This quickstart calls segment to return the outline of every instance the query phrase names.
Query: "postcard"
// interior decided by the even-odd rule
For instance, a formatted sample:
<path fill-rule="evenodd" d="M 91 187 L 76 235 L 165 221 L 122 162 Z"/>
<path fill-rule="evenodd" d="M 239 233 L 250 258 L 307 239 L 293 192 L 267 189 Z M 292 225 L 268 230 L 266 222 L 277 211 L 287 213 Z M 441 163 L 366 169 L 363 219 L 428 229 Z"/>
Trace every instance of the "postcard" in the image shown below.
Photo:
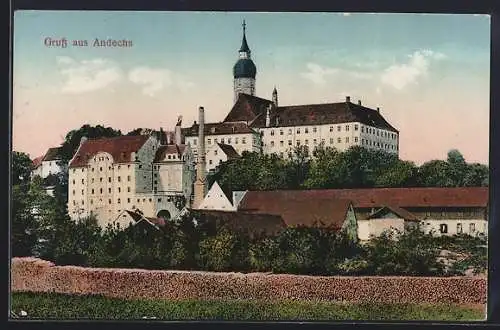
<path fill-rule="evenodd" d="M 14 13 L 13 58 L 11 249 L 11 320 L 54 319 L 293 321 L 480 321 L 486 318 L 487 293 L 489 197 L 490 15 L 347 13 L 96 11 L 49 11 L 21 10 Z"/>

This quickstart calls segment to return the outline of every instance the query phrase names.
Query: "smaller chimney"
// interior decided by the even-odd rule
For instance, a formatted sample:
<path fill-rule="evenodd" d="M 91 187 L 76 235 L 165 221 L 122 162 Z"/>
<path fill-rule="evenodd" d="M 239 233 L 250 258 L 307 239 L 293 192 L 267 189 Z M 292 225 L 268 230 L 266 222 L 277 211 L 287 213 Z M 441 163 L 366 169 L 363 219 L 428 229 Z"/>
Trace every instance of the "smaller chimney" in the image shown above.
<path fill-rule="evenodd" d="M 85 136 L 82 136 L 80 140 L 80 145 L 81 145 L 89 139 Z"/>
<path fill-rule="evenodd" d="M 380 108 L 378 107 L 377 107 L 377 112 L 381 113 L 380 112 Z"/>
<path fill-rule="evenodd" d="M 350 96 L 346 96 L 346 103 L 349 103 L 350 101 Z"/>
<path fill-rule="evenodd" d="M 166 143 L 168 146 L 171 142 L 171 139 L 170 132 L 166 132 Z"/>
<path fill-rule="evenodd" d="M 271 106 L 270 104 L 267 108 L 266 113 L 266 124 L 265 122 L 266 127 L 269 127 L 270 125 L 270 110 Z"/>
<path fill-rule="evenodd" d="M 362 105 L 361 100 L 358 100 L 358 105 Z"/>

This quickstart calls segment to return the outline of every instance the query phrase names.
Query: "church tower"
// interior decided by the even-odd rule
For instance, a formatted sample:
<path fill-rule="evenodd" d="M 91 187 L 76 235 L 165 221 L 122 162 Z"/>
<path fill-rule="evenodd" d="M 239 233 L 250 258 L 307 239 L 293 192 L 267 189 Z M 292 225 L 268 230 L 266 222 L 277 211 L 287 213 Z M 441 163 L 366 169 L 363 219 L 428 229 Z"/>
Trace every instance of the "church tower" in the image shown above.
<path fill-rule="evenodd" d="M 238 93 L 243 93 L 251 95 L 255 95 L 255 87 L 256 67 L 254 63 L 251 58 L 251 52 L 247 43 L 246 36 L 246 25 L 244 20 L 243 23 L 243 35 L 242 44 L 239 51 L 239 58 L 233 68 L 234 86 L 234 102 L 236 102 L 238 98 Z"/>

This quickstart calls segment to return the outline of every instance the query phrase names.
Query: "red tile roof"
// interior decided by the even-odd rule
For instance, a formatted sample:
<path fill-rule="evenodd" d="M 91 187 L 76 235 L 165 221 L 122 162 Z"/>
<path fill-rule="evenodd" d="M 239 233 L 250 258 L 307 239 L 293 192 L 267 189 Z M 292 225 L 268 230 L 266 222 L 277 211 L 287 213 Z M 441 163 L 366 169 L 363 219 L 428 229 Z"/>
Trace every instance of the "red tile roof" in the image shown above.
<path fill-rule="evenodd" d="M 91 139 L 88 140 L 83 143 L 71 161 L 69 167 L 78 167 L 85 166 L 89 160 L 96 154 L 100 152 L 106 152 L 111 154 L 115 163 L 127 162 L 131 162 L 131 153 L 139 150 L 149 138 L 149 136 L 143 135 L 137 135 L 135 136 L 123 136 L 107 138 Z"/>
<path fill-rule="evenodd" d="M 342 102 L 338 103 L 312 104 L 305 105 L 281 106 L 269 113 L 271 126 L 283 127 L 290 126 L 315 125 L 338 124 L 352 122 L 357 122 L 374 127 L 394 132 L 398 132 L 398 130 L 388 123 L 380 113 L 379 111 L 348 102 Z M 250 126 L 258 128 L 265 127 L 266 116 L 262 114 Z"/>
<path fill-rule="evenodd" d="M 408 207 L 486 207 L 488 204 L 488 187 L 462 187 L 460 188 L 382 188 L 360 189 L 336 189 L 314 190 L 289 190 L 267 191 L 248 191 L 244 197 L 240 204 L 242 208 L 254 207 L 258 207 L 260 203 L 272 204 L 276 200 L 289 204 L 296 201 L 305 200 L 316 200 L 320 201 L 342 199 L 351 200 L 355 208 L 363 208 L 382 207 L 388 205 L 395 206 L 403 208 Z"/>
<path fill-rule="evenodd" d="M 61 155 L 62 147 L 52 147 L 54 148 L 49 148 L 43 159 L 43 161 L 61 160 L 62 159 Z"/>
<path fill-rule="evenodd" d="M 281 216 L 271 214 L 234 211 L 204 210 L 190 210 L 191 214 L 198 220 L 212 222 L 218 230 L 224 228 L 231 231 L 248 234 L 252 236 L 263 234 L 277 234 L 286 227 L 286 225 Z"/>
<path fill-rule="evenodd" d="M 44 155 L 38 157 L 34 159 L 33 158 L 32 164 L 33 162 L 33 166 L 35 169 L 41 165 L 44 157 Z"/>
<path fill-rule="evenodd" d="M 232 146 L 230 145 L 219 143 L 218 144 L 219 146 L 224 153 L 225 153 L 229 160 L 231 159 L 235 159 L 240 158 L 240 156 Z"/>
<path fill-rule="evenodd" d="M 403 219 L 409 221 L 420 221 L 415 215 L 408 211 L 402 208 L 395 206 L 385 206 L 377 210 L 368 216 L 368 219 L 372 219 L 375 218 L 382 213 L 383 213 L 384 210 L 388 210 L 392 212 Z"/>
<path fill-rule="evenodd" d="M 249 127 L 246 123 L 240 122 L 233 123 L 205 123 L 204 128 L 205 136 L 214 135 L 241 134 L 256 133 L 254 130 Z M 198 136 L 198 124 L 194 124 L 190 127 L 181 129 L 184 136 Z"/>
<path fill-rule="evenodd" d="M 260 192 L 250 191 L 245 194 L 239 206 L 240 210 L 248 212 L 263 213 L 279 215 L 283 218 L 286 224 L 291 227 L 302 226 L 311 226 L 328 227 L 337 229 L 341 228 L 346 218 L 347 213 L 351 204 L 350 200 L 330 199 L 330 200 L 310 198 L 304 198 L 297 194 L 293 194 L 269 192 Z"/>
<path fill-rule="evenodd" d="M 184 153 L 186 146 L 184 145 L 176 145 L 172 144 L 170 145 L 160 146 L 157 150 L 156 154 L 155 155 L 154 162 L 160 162 L 165 160 L 165 156 L 169 154 L 174 154 L 181 155 Z"/>
<path fill-rule="evenodd" d="M 224 120 L 224 122 L 236 122 L 240 121 L 249 122 L 253 121 L 259 114 L 266 112 L 267 108 L 272 102 L 272 101 L 254 96 L 242 93 L 240 93 L 236 102 L 233 106 L 229 113 Z"/>

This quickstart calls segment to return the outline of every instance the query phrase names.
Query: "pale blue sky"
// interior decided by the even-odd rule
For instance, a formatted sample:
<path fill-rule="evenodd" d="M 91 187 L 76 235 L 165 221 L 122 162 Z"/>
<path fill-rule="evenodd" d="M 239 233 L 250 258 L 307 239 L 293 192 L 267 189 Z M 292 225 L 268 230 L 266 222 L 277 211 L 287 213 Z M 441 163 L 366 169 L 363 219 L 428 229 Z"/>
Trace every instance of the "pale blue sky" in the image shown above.
<path fill-rule="evenodd" d="M 257 68 L 257 95 L 269 99 L 273 86 L 277 85 L 281 105 L 343 101 L 346 93 L 372 107 L 380 106 L 387 119 L 401 131 L 401 157 L 418 162 L 446 156 L 447 149 L 459 148 L 468 160 L 488 163 L 490 19 L 483 15 L 455 15 L 296 13 L 101 12 L 95 11 L 61 12 L 21 11 L 14 14 L 14 147 L 36 156 L 52 145 L 57 145 L 66 132 L 85 123 L 109 125 L 127 131 L 139 126 L 172 128 L 178 114 L 183 114 L 186 126 L 196 119 L 196 110 L 199 105 L 205 106 L 209 122 L 222 120 L 232 104 L 232 70 L 241 41 L 241 21 L 246 18 L 248 42 Z M 88 47 L 48 48 L 42 43 L 45 37 L 75 39 L 111 38 L 132 40 L 134 47 L 107 49 Z M 40 138 L 33 142 L 20 132 L 35 129 Z M 51 121 L 46 125 L 40 125 L 40 120 Z"/>

